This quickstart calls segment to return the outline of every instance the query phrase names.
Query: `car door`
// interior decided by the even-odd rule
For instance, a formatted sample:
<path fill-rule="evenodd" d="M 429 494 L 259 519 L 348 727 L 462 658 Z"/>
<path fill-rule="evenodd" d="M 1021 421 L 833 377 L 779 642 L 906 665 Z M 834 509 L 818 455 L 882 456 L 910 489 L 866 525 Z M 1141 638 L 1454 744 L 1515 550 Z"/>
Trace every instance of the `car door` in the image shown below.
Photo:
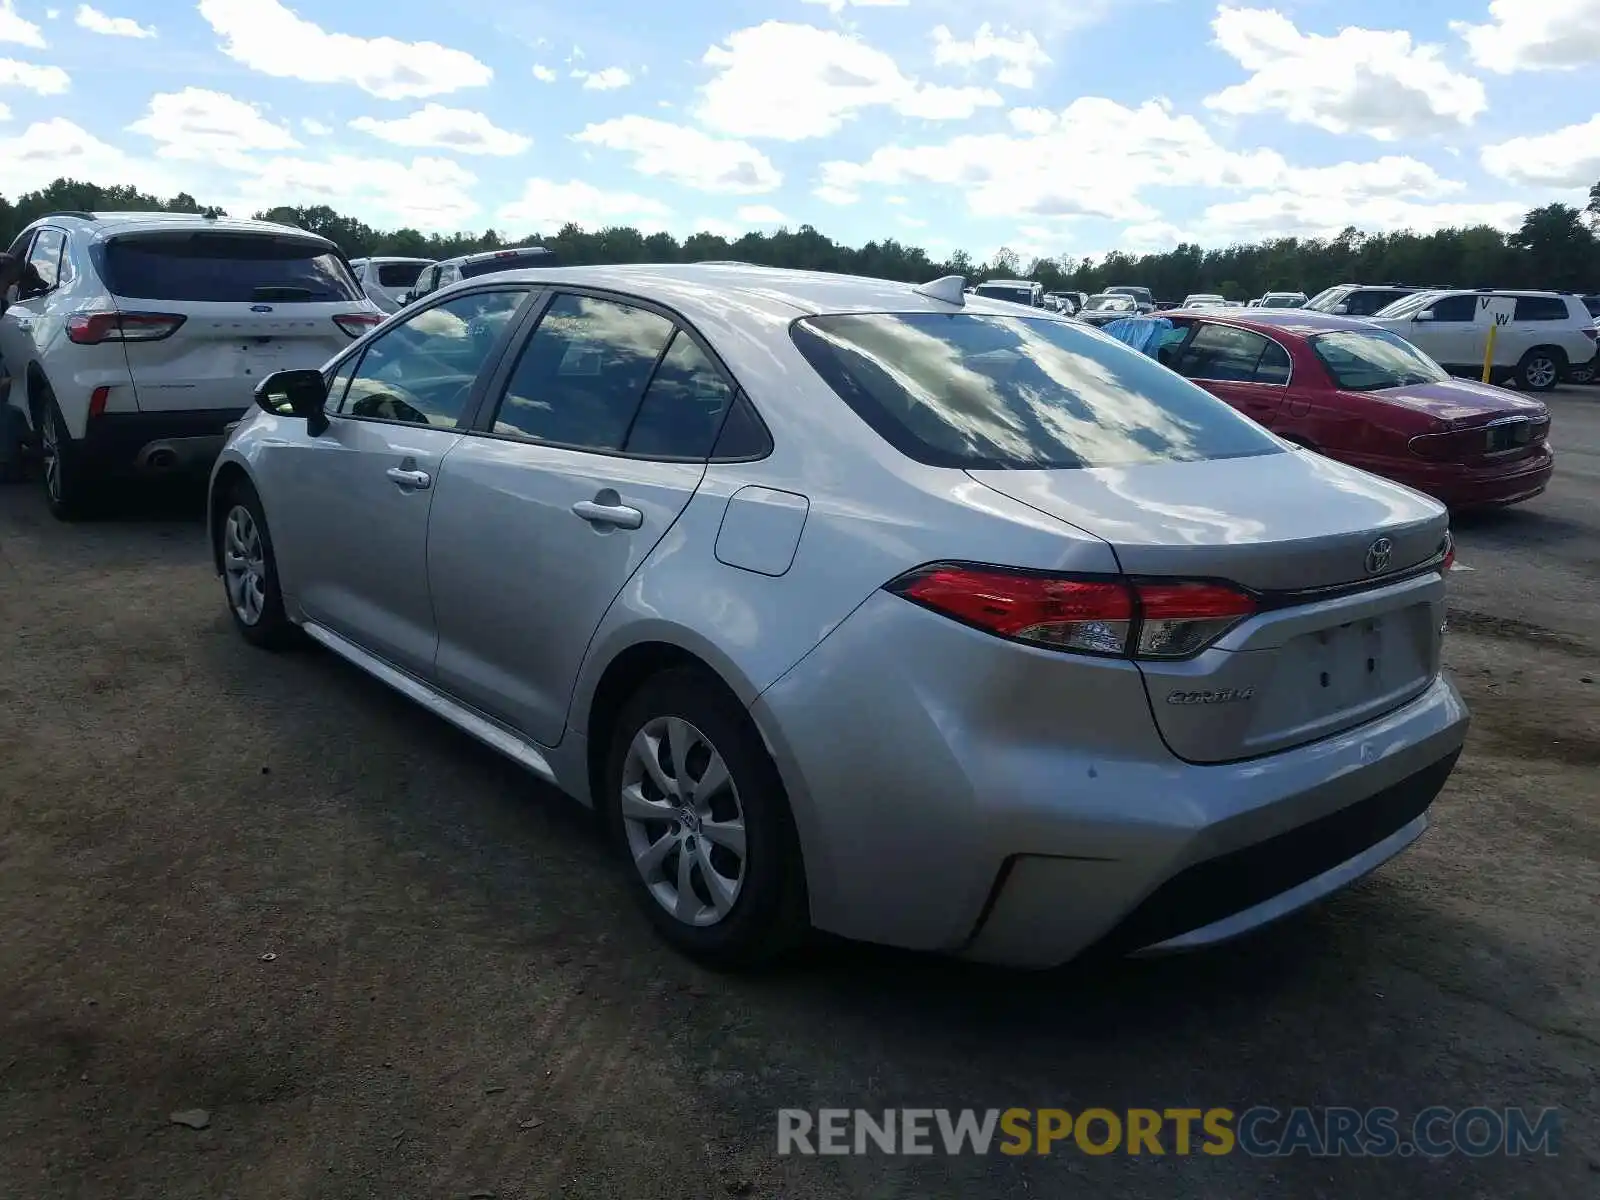
<path fill-rule="evenodd" d="M 66 242 L 66 232 L 52 227 L 42 227 L 35 231 L 28 243 L 17 251 L 32 270 L 10 293 L 10 302 L 0 320 L 0 357 L 13 375 L 22 376 L 27 364 L 40 358 L 46 346 L 60 330 L 61 321 L 49 312 L 51 298 L 59 282 Z"/>
<path fill-rule="evenodd" d="M 487 371 L 505 342 L 509 322 L 492 319 L 516 311 L 532 294 L 526 286 L 476 291 L 403 314 L 335 372 L 326 407 L 328 429 L 313 437 L 302 422 L 286 423 L 287 437 L 264 448 L 259 468 L 284 579 L 305 615 L 402 669 L 424 678 L 431 672 L 437 638 L 427 574 L 428 520 L 441 464 L 459 440 L 486 383 Z"/>
<path fill-rule="evenodd" d="M 1291 372 L 1290 358 L 1282 345 L 1256 332 L 1221 323 L 1200 322 L 1177 356 L 1176 370 L 1246 415 L 1272 429 L 1280 420 Z"/>
<path fill-rule="evenodd" d="M 1486 344 L 1486 334 L 1492 319 L 1487 313 L 1487 305 L 1480 306 L 1480 300 L 1490 300 L 1470 293 L 1445 297 L 1421 309 L 1413 318 L 1408 329 L 1394 329 L 1443 366 L 1457 374 L 1476 374 L 1481 370 Z"/>
<path fill-rule="evenodd" d="M 435 675 L 441 688 L 541 743 L 553 746 L 563 734 L 570 696 L 591 637 L 612 602 L 693 497 L 735 390 L 702 343 L 667 314 L 632 299 L 565 290 L 556 292 L 518 352 L 508 358 L 477 428 L 445 462 L 434 503 L 427 564 L 440 633 Z"/>

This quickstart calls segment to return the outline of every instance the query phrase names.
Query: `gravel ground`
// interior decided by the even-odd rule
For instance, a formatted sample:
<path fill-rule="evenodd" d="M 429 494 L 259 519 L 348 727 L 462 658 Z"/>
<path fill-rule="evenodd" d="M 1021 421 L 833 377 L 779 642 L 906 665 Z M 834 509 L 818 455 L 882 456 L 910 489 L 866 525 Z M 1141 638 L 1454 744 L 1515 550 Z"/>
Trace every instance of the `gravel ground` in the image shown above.
<path fill-rule="evenodd" d="M 1194 957 L 1024 976 L 858 946 L 822 945 L 776 975 L 749 980 L 710 975 L 661 948 L 623 891 L 586 816 L 497 757 L 324 653 L 259 654 L 233 635 L 206 560 L 195 496 L 152 497 L 123 519 L 74 528 L 51 521 L 33 487 L 0 487 L 0 886 L 0 1197 L 237 1198 L 270 1197 L 906 1197 L 1575 1197 L 1600 1194 L 1600 606 L 1600 391 L 1554 396 L 1559 476 L 1548 494 L 1520 509 L 1462 522 L 1446 660 L 1476 713 L 1472 740 L 1420 846 L 1330 903 L 1248 942 Z M 1390 1105 L 1403 1111 L 1480 1104 L 1561 1108 L 1562 1148 L 1555 1158 L 1334 1159 L 1218 1157 L 777 1158 L 777 1107 Z M 168 1119 L 189 1108 L 206 1111 L 198 1131 Z"/>

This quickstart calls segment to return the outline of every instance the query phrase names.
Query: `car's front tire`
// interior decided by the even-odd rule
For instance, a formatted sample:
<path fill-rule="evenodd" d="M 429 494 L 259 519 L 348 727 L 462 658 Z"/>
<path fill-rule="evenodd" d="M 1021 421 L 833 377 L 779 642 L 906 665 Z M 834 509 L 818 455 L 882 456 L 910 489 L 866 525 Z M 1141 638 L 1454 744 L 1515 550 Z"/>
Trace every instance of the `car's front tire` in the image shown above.
<path fill-rule="evenodd" d="M 1519 363 L 1516 372 L 1517 381 L 1523 389 L 1534 392 L 1547 392 L 1553 390 L 1560 381 L 1567 365 L 1565 357 L 1559 350 L 1549 347 L 1536 347 L 1525 354 Z"/>
<path fill-rule="evenodd" d="M 606 764 L 602 813 L 622 855 L 632 891 L 659 932 L 680 951 L 717 967 L 750 967 L 773 961 L 800 941 L 808 927 L 803 870 L 798 841 L 780 778 L 749 716 L 721 683 L 702 670 L 677 668 L 650 678 L 620 712 Z"/>
<path fill-rule="evenodd" d="M 251 644 L 271 650 L 286 648 L 292 641 L 296 630 L 285 614 L 270 533 L 259 497 L 250 483 L 240 480 L 227 491 L 223 517 L 217 528 L 219 556 L 228 611 L 238 632 Z"/>

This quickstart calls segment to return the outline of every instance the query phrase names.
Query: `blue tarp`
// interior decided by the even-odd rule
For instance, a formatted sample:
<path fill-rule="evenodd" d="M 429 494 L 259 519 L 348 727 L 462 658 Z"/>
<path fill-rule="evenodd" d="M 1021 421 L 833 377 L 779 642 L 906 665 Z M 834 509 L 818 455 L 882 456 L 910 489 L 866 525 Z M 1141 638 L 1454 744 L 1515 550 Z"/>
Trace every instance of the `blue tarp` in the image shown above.
<path fill-rule="evenodd" d="M 1122 341 L 1150 357 L 1154 358 L 1165 334 L 1175 328 L 1169 319 L 1162 317 L 1139 316 L 1120 319 L 1102 327 L 1103 332 Z"/>

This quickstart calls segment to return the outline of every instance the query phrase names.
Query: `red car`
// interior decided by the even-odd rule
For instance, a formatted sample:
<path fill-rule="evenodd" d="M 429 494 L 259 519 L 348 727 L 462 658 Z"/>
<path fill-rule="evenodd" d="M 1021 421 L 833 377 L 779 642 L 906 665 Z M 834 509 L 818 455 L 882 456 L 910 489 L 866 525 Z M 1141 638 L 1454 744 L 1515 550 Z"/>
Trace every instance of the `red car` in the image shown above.
<path fill-rule="evenodd" d="M 1545 490 L 1554 468 L 1548 441 L 1550 418 L 1546 405 L 1503 389 L 1453 377 L 1409 342 L 1362 320 L 1303 310 L 1205 310 L 1163 312 L 1176 328 L 1163 334 L 1154 353 L 1167 365 L 1289 441 L 1427 493 L 1454 508 L 1515 504 Z"/>

